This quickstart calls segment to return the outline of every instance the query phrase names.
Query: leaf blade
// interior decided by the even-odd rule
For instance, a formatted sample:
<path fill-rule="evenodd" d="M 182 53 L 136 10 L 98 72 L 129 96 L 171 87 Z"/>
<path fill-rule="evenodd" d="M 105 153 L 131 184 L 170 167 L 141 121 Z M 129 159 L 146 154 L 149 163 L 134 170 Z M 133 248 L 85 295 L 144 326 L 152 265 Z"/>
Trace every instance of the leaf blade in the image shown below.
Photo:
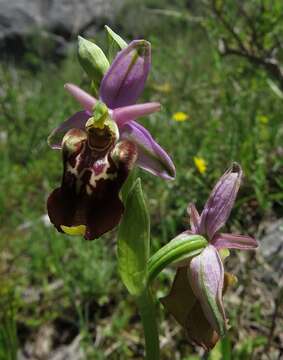
<path fill-rule="evenodd" d="M 125 212 L 121 223 L 119 227 L 118 236 L 118 266 L 121 277 L 124 284 L 132 295 L 139 295 L 144 289 L 146 280 L 147 268 L 147 261 L 149 257 L 150 225 L 148 212 L 145 203 L 142 191 L 140 179 L 137 179 L 129 192 L 125 204 Z"/>

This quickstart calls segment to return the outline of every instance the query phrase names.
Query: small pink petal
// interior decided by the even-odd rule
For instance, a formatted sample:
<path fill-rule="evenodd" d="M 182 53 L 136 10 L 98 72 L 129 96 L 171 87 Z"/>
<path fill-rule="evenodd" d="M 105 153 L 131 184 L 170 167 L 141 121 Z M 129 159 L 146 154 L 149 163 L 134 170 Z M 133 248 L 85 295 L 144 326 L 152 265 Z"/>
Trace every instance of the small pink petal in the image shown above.
<path fill-rule="evenodd" d="M 160 111 L 160 103 L 155 102 L 152 102 L 148 103 L 141 104 L 126 106 L 117 108 L 113 110 L 113 118 L 117 123 L 119 127 L 121 127 L 128 122 L 132 120 L 134 120 L 140 117 L 148 115 L 158 111 Z"/>
<path fill-rule="evenodd" d="M 258 242 L 253 238 L 249 236 L 233 234 L 219 233 L 221 234 L 216 234 L 211 242 L 211 244 L 215 246 L 218 249 L 225 248 L 232 249 L 249 250 L 256 249 L 258 246 Z"/>
<path fill-rule="evenodd" d="M 187 210 L 190 220 L 190 224 L 192 231 L 192 232 L 197 233 L 199 228 L 200 216 L 195 206 L 195 204 L 191 203 L 188 206 Z"/>
<path fill-rule="evenodd" d="M 167 180 L 171 180 L 175 178 L 176 173 L 174 164 L 170 157 L 152 137 L 150 133 L 142 126 L 134 121 L 132 121 L 127 123 L 120 129 L 121 139 L 126 139 L 135 143 L 137 147 L 138 153 L 138 158 L 136 164 L 140 167 L 153 174 Z"/>
<path fill-rule="evenodd" d="M 97 101 L 94 97 L 89 94 L 74 84 L 68 83 L 64 85 L 64 88 L 80 103 L 85 110 L 92 112 L 93 110 L 93 108 Z"/>

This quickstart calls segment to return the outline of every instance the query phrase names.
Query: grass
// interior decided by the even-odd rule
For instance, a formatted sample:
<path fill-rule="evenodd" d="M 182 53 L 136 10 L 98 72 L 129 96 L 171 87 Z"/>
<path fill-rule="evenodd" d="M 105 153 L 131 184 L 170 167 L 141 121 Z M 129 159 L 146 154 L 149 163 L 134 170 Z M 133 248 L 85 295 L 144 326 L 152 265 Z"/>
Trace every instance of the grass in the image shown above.
<path fill-rule="evenodd" d="M 106 359 L 142 358 L 141 329 L 133 303 L 120 283 L 115 260 L 115 231 L 101 239 L 92 243 L 58 234 L 54 228 L 45 226 L 41 218 L 45 213 L 46 198 L 53 188 L 59 184 L 62 168 L 60 153 L 49 149 L 45 140 L 52 129 L 80 107 L 63 90 L 64 82 L 74 82 L 87 88 L 87 82 L 72 51 L 65 60 L 56 65 L 38 58 L 34 66 L 2 63 L 0 69 L 1 79 L 0 148 L 1 152 L 0 203 L 1 230 L 0 249 L 1 296 L 0 359 L 16 359 L 15 347 L 23 348 L 27 342 L 37 342 L 40 329 L 48 325 L 53 331 L 53 347 L 67 344 L 80 335 L 86 358 Z M 190 27 L 172 19 L 165 25 L 156 19 L 152 26 L 145 26 L 143 35 L 152 43 L 153 63 L 151 75 L 142 100 L 160 101 L 163 107 L 161 113 L 141 121 L 173 157 L 177 170 L 176 182 L 166 182 L 140 171 L 152 220 L 153 249 L 157 249 L 187 227 L 186 207 L 189 201 L 194 201 L 201 208 L 215 181 L 234 160 L 243 166 L 245 179 L 229 224 L 236 231 L 255 235 L 260 223 L 282 216 L 283 189 L 282 178 L 283 169 L 282 150 L 283 131 L 282 122 L 282 100 L 268 86 L 266 74 L 259 69 L 249 69 L 238 59 L 221 60 L 201 29 L 196 26 Z M 233 359 L 247 359 L 260 355 L 266 345 L 271 313 L 258 319 L 258 311 L 249 303 L 254 296 L 251 288 L 255 283 L 252 276 L 257 277 L 257 268 L 246 273 L 247 263 L 241 258 L 243 268 L 237 267 L 238 257 L 234 256 L 229 267 L 235 265 L 241 288 L 246 284 L 245 307 L 236 301 L 236 306 L 229 313 L 234 328 L 210 356 L 211 360 L 232 358 L 230 354 L 233 348 Z M 184 335 L 172 320 L 163 321 L 166 315 L 160 313 L 160 321 L 164 359 L 181 358 L 191 360 L 199 358 L 189 355 L 193 349 L 186 344 Z M 168 269 L 160 278 L 160 285 L 155 289 L 160 296 L 166 293 L 172 273 Z M 206 173 L 200 174 L 194 164 L 194 155 L 203 158 L 207 164 Z M 180 124 L 172 120 L 173 114 L 179 111 L 187 113 L 190 119 Z M 251 329 L 250 323 L 260 321 L 266 332 Z M 237 330 L 237 322 L 241 317 L 249 319 L 242 323 L 242 329 Z M 252 265 L 259 266 L 256 258 L 246 256 Z M 261 310 L 266 310 L 263 303 L 258 303 Z M 272 301 L 273 295 L 271 291 L 268 301 Z M 234 302 L 228 295 L 228 303 Z M 175 32 L 169 32 L 173 25 Z"/>

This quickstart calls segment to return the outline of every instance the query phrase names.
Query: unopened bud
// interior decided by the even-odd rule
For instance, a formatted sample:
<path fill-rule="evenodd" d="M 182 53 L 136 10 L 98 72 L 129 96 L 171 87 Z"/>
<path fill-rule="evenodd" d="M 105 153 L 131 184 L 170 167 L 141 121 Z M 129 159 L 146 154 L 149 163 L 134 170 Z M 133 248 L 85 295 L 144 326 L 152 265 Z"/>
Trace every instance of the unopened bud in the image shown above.
<path fill-rule="evenodd" d="M 108 60 L 103 52 L 97 45 L 90 41 L 83 38 L 84 37 L 78 36 L 78 57 L 81 65 L 87 74 L 91 79 L 96 87 L 99 87 L 102 78 L 110 66 Z"/>

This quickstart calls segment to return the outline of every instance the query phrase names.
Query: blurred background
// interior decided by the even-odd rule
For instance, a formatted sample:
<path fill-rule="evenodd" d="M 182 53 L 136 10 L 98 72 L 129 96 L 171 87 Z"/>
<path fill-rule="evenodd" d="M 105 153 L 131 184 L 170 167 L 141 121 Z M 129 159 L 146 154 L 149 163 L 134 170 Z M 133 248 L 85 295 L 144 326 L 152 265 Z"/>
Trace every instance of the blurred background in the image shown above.
<path fill-rule="evenodd" d="M 115 0 L 0 0 L 0 220 L 0 360 L 28 360 L 143 359 L 143 341 L 141 325 L 133 299 L 128 295 L 119 278 L 115 256 L 115 231 L 94 242 L 59 234 L 49 223 L 45 204 L 49 193 L 60 184 L 62 165 L 60 153 L 47 147 L 46 138 L 53 128 L 78 110 L 78 105 L 63 89 L 64 82 L 72 82 L 88 89 L 88 80 L 77 62 L 76 41 L 78 33 L 94 41 L 106 50 L 107 44 L 103 27 L 106 23 L 127 40 L 145 38 L 152 43 L 152 70 L 141 101 L 159 101 L 163 105 L 160 113 L 141 120 L 173 158 L 177 169 L 177 179 L 168 183 L 139 170 L 151 216 L 152 252 L 188 227 L 187 204 L 192 201 L 201 209 L 216 180 L 234 160 L 242 165 L 245 177 L 226 230 L 251 235 L 259 240 L 260 248 L 256 253 L 232 252 L 225 266 L 238 277 L 238 284 L 225 295 L 225 304 L 231 327 L 228 334 L 208 356 L 202 350 L 189 344 L 183 330 L 159 305 L 159 318 L 162 360 L 209 360 L 283 359 L 283 121 L 283 0 Z M 154 290 L 159 298 L 168 293 L 174 270 L 166 269 L 155 283 Z"/>

